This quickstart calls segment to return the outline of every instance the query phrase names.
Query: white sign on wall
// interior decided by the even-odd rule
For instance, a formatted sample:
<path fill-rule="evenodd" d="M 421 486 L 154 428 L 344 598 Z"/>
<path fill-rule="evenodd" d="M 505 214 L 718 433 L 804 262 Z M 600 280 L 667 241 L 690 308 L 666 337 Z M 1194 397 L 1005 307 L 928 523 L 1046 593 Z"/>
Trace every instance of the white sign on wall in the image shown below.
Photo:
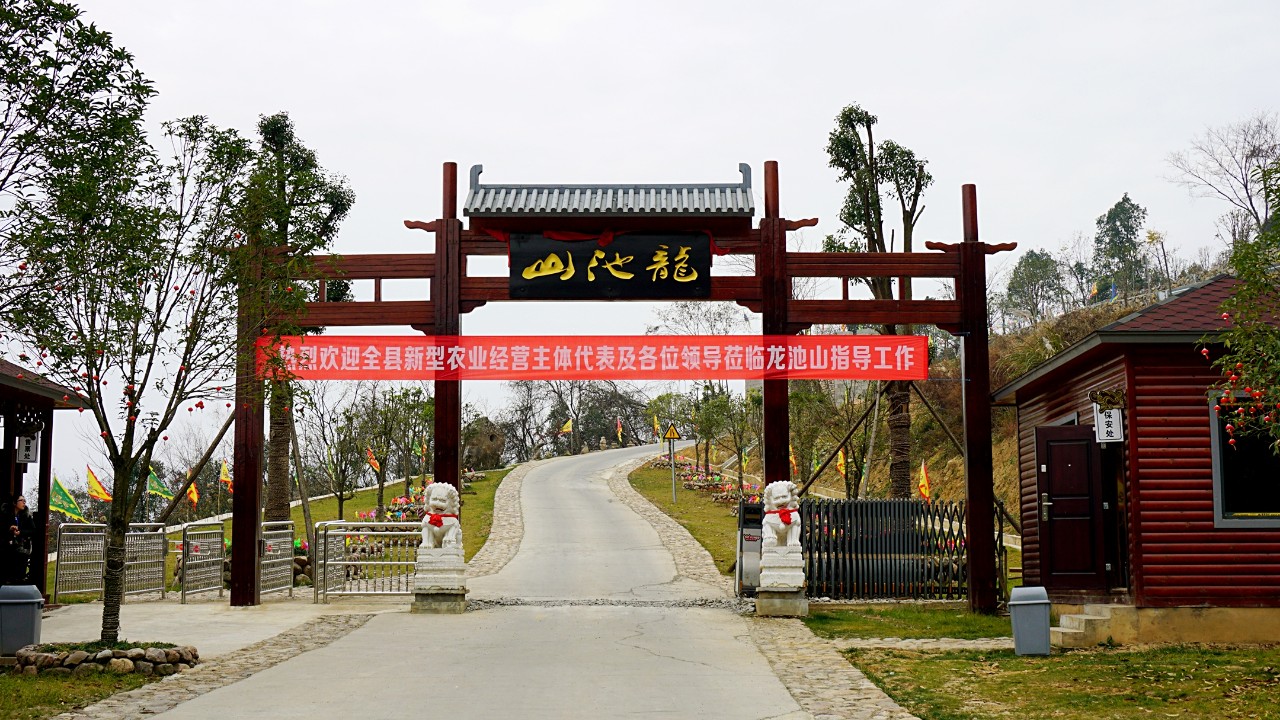
<path fill-rule="evenodd" d="M 1101 410 L 1097 403 L 1093 404 L 1095 435 L 1096 441 L 1100 443 L 1121 442 L 1125 439 L 1124 434 L 1123 413 L 1122 409 Z"/>
<path fill-rule="evenodd" d="M 16 438 L 17 448 L 16 463 L 33 464 L 39 462 L 39 435 L 33 436 L 20 436 Z"/>

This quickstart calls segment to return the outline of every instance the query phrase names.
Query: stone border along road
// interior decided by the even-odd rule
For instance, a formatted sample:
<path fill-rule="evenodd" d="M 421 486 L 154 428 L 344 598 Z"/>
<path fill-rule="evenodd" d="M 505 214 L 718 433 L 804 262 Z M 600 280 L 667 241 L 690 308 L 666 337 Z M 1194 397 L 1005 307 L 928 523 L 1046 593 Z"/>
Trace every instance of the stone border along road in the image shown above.
<path fill-rule="evenodd" d="M 915 716 L 904 710 L 846 659 L 831 642 L 816 637 L 801 621 L 793 619 L 759 618 L 743 613 L 753 640 L 787 690 L 801 707 L 817 720 L 915 720 Z M 721 576 L 710 554 L 685 528 L 650 502 L 630 485 L 629 474 L 644 462 L 637 461 L 614 468 L 608 478 L 609 487 L 626 504 L 654 526 L 666 547 L 674 557 L 679 574 L 723 589 L 731 596 L 734 579 Z"/>
<path fill-rule="evenodd" d="M 492 575 L 501 570 L 516 554 L 520 546 L 524 531 L 521 502 L 523 479 L 531 469 L 546 464 L 551 460 L 540 460 L 521 464 L 506 475 L 495 492 L 493 512 L 490 533 L 485 543 L 467 563 L 466 575 L 470 578 Z"/>
<path fill-rule="evenodd" d="M 140 718 L 165 712 L 188 700 L 239 681 L 303 653 L 323 647 L 359 628 L 372 618 L 372 614 L 324 615 L 262 641 L 204 662 L 188 670 L 124 693 L 119 693 L 85 708 L 55 716 L 55 720 L 120 720 L 124 718 Z"/>

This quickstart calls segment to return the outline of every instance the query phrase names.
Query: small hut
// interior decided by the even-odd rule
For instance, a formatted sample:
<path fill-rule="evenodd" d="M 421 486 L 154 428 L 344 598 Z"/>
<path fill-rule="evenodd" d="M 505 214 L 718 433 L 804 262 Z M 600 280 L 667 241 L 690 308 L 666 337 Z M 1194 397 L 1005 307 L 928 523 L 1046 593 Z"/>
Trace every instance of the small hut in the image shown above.
<path fill-rule="evenodd" d="M 1201 351 L 1207 340 L 1211 356 L 1221 350 L 1211 342 L 1223 328 L 1221 304 L 1233 293 L 1234 279 L 1222 276 L 1173 293 L 1170 297 L 1108 325 L 993 394 L 996 404 L 1017 407 L 1024 583 L 1045 587 L 1062 621 L 1054 640 L 1065 646 L 1087 646 L 1110 638 L 1118 642 L 1203 641 L 1234 642 L 1280 641 L 1280 462 L 1265 439 L 1242 437 L 1229 446 L 1223 417 L 1214 410 L 1219 373 Z"/>
<path fill-rule="evenodd" d="M 31 573 L 33 584 L 46 594 L 49 512 L 53 447 L 52 431 L 54 410 L 85 407 L 75 392 L 10 362 L 0 359 L 0 420 L 3 424 L 3 443 L 0 447 L 0 505 L 10 503 L 18 496 L 36 488 L 39 498 L 38 504 L 32 507 L 36 530 L 33 546 Z"/>

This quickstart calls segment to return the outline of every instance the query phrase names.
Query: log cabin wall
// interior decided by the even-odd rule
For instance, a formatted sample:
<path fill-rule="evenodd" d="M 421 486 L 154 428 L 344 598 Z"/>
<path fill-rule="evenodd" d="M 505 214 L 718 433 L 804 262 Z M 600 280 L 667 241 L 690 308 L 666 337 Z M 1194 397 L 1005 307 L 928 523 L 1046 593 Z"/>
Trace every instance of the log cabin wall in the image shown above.
<path fill-rule="evenodd" d="M 1023 535 L 1022 557 L 1024 581 L 1027 585 L 1043 585 L 1040 572 L 1039 516 L 1037 498 L 1038 488 L 1035 427 L 1057 424 L 1074 415 L 1078 424 L 1093 425 L 1092 404 L 1088 397 L 1090 391 L 1126 386 L 1126 369 L 1123 356 L 1117 355 L 1083 364 L 1075 369 L 1054 375 L 1052 383 L 1046 383 L 1018 407 L 1018 444 L 1021 520 Z"/>
<path fill-rule="evenodd" d="M 1219 376 L 1192 344 L 1132 346 L 1130 353 L 1132 387 L 1128 425 L 1131 429 L 1129 475 L 1138 479 L 1130 484 L 1130 552 L 1136 605 L 1151 607 L 1196 606 L 1280 607 L 1280 529 L 1215 529 L 1208 389 Z"/>

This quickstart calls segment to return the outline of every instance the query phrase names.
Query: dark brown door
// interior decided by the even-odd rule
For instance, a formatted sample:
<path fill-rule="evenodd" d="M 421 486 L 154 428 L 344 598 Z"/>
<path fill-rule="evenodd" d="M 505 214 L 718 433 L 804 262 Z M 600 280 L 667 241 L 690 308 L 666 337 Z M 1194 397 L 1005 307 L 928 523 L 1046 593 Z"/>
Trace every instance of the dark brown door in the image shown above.
<path fill-rule="evenodd" d="M 1036 428 L 1038 488 L 1037 501 L 1040 523 L 1042 580 L 1048 590 L 1106 590 L 1106 581 L 1103 524 L 1101 461 L 1099 444 L 1095 443 L 1092 425 Z"/>

